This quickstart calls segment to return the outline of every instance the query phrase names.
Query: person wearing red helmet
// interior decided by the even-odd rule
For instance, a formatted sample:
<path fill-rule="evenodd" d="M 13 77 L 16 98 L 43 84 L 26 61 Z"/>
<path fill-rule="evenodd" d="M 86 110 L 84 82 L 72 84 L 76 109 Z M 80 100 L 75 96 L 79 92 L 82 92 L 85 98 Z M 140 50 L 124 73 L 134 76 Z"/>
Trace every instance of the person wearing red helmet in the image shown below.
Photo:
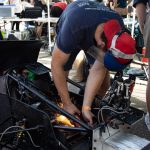
<path fill-rule="evenodd" d="M 62 13 L 65 9 L 67 6 L 68 5 L 64 2 L 57 2 L 53 4 L 51 8 L 50 15 L 52 17 L 60 17 Z"/>
<path fill-rule="evenodd" d="M 100 90 L 100 95 L 104 96 L 109 86 L 109 70 L 118 71 L 123 70 L 126 66 L 130 64 L 136 52 L 135 47 L 135 41 L 131 36 L 126 30 L 122 19 L 120 15 L 114 11 L 100 3 L 96 2 L 88 1 L 80 1 L 76 1 L 68 5 L 61 16 L 57 25 L 57 30 L 56 44 L 53 51 L 52 56 L 52 61 L 51 65 L 53 78 L 57 89 L 63 103 L 63 108 L 69 113 L 76 116 L 80 114 L 80 110 L 74 105 L 69 96 L 66 79 L 69 70 L 70 70 L 75 59 L 80 50 L 84 50 L 85 54 L 87 55 L 88 61 L 92 67 L 91 67 L 87 81 L 85 90 L 83 103 L 82 110 L 82 115 L 83 117 L 91 127 L 93 123 L 93 115 L 91 111 L 91 107 L 95 96 Z"/>

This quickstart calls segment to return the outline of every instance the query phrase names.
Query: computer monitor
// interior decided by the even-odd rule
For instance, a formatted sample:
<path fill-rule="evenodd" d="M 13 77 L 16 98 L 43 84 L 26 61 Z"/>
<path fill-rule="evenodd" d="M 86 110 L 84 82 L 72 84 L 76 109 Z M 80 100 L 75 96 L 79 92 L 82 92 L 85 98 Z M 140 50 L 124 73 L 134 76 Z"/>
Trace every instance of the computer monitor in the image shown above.
<path fill-rule="evenodd" d="M 0 17 L 5 17 L 3 18 L 7 17 L 5 18 L 9 17 L 13 17 L 14 16 L 14 12 L 15 6 L 9 5 L 0 5 Z"/>

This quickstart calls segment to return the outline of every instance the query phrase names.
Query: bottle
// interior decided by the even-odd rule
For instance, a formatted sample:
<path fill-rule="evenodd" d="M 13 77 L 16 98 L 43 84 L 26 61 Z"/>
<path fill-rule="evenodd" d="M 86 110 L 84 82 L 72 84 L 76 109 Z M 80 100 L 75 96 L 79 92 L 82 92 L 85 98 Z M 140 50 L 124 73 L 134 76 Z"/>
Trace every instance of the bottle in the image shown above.
<path fill-rule="evenodd" d="M 45 11 L 43 9 L 42 14 L 42 18 L 45 18 Z"/>

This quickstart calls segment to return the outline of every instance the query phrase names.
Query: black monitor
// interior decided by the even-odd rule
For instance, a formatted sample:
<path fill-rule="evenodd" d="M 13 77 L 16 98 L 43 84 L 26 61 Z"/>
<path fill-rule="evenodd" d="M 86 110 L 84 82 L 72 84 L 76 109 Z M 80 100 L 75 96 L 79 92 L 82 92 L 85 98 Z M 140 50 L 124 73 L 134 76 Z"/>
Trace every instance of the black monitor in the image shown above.
<path fill-rule="evenodd" d="M 40 49 L 42 45 L 42 42 L 38 40 L 22 41 L 24 40 L 19 40 L 15 41 L 0 41 L 0 71 L 3 71 L 10 68 L 22 65 L 33 63 L 37 61 Z"/>
<path fill-rule="evenodd" d="M 40 7 L 29 7 L 25 8 L 24 14 L 24 18 L 35 18 L 42 17 L 42 8 Z"/>

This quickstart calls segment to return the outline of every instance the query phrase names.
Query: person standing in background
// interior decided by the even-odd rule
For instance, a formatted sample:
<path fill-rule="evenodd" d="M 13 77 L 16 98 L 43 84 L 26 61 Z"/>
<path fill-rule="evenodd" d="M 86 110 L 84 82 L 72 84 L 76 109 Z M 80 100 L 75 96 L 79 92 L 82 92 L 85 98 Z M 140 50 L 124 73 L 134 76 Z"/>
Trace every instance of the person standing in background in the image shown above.
<path fill-rule="evenodd" d="M 149 131 L 150 131 L 150 115 L 149 117 L 150 111 L 150 25 L 149 27 L 150 23 L 150 11 L 149 11 L 147 6 L 150 6 L 150 0 L 135 0 L 133 1 L 133 5 L 136 9 L 136 12 L 138 19 L 140 27 L 140 29 L 143 34 L 144 39 L 144 43 L 146 50 L 145 57 L 149 58 L 148 59 L 149 69 L 149 77 L 147 86 L 146 95 L 147 106 L 148 112 L 145 117 L 145 122 Z"/>
<path fill-rule="evenodd" d="M 34 7 L 34 5 L 32 1 L 30 0 L 23 0 L 22 3 L 22 7 L 24 11 L 26 7 Z"/>
<path fill-rule="evenodd" d="M 33 2 L 35 7 L 41 7 L 43 11 L 44 10 L 46 12 L 47 12 L 47 8 L 46 1 L 44 0 L 34 0 L 34 2 Z"/>
<path fill-rule="evenodd" d="M 39 7 L 43 10 L 41 11 L 45 13 L 43 14 L 47 13 L 47 8 L 46 1 L 44 0 L 34 0 L 34 7 Z M 37 22 L 36 32 L 39 38 L 40 38 L 42 34 L 42 30 L 43 24 L 42 22 Z M 43 16 L 42 15 L 42 17 L 43 17 Z"/>
<path fill-rule="evenodd" d="M 65 9 L 67 6 L 68 5 L 64 2 L 57 2 L 53 4 L 51 8 L 50 15 L 52 17 L 60 17 L 62 13 Z"/>
<path fill-rule="evenodd" d="M 21 16 L 21 13 L 23 9 L 22 5 L 22 1 L 20 0 L 10 0 L 8 1 L 10 5 L 15 5 L 15 10 L 14 11 L 16 16 L 19 17 Z M 19 31 L 19 26 L 20 22 L 18 21 L 14 21 L 13 23 L 12 21 L 12 25 L 11 29 L 14 30 L 14 26 L 16 25 L 16 31 Z"/>

